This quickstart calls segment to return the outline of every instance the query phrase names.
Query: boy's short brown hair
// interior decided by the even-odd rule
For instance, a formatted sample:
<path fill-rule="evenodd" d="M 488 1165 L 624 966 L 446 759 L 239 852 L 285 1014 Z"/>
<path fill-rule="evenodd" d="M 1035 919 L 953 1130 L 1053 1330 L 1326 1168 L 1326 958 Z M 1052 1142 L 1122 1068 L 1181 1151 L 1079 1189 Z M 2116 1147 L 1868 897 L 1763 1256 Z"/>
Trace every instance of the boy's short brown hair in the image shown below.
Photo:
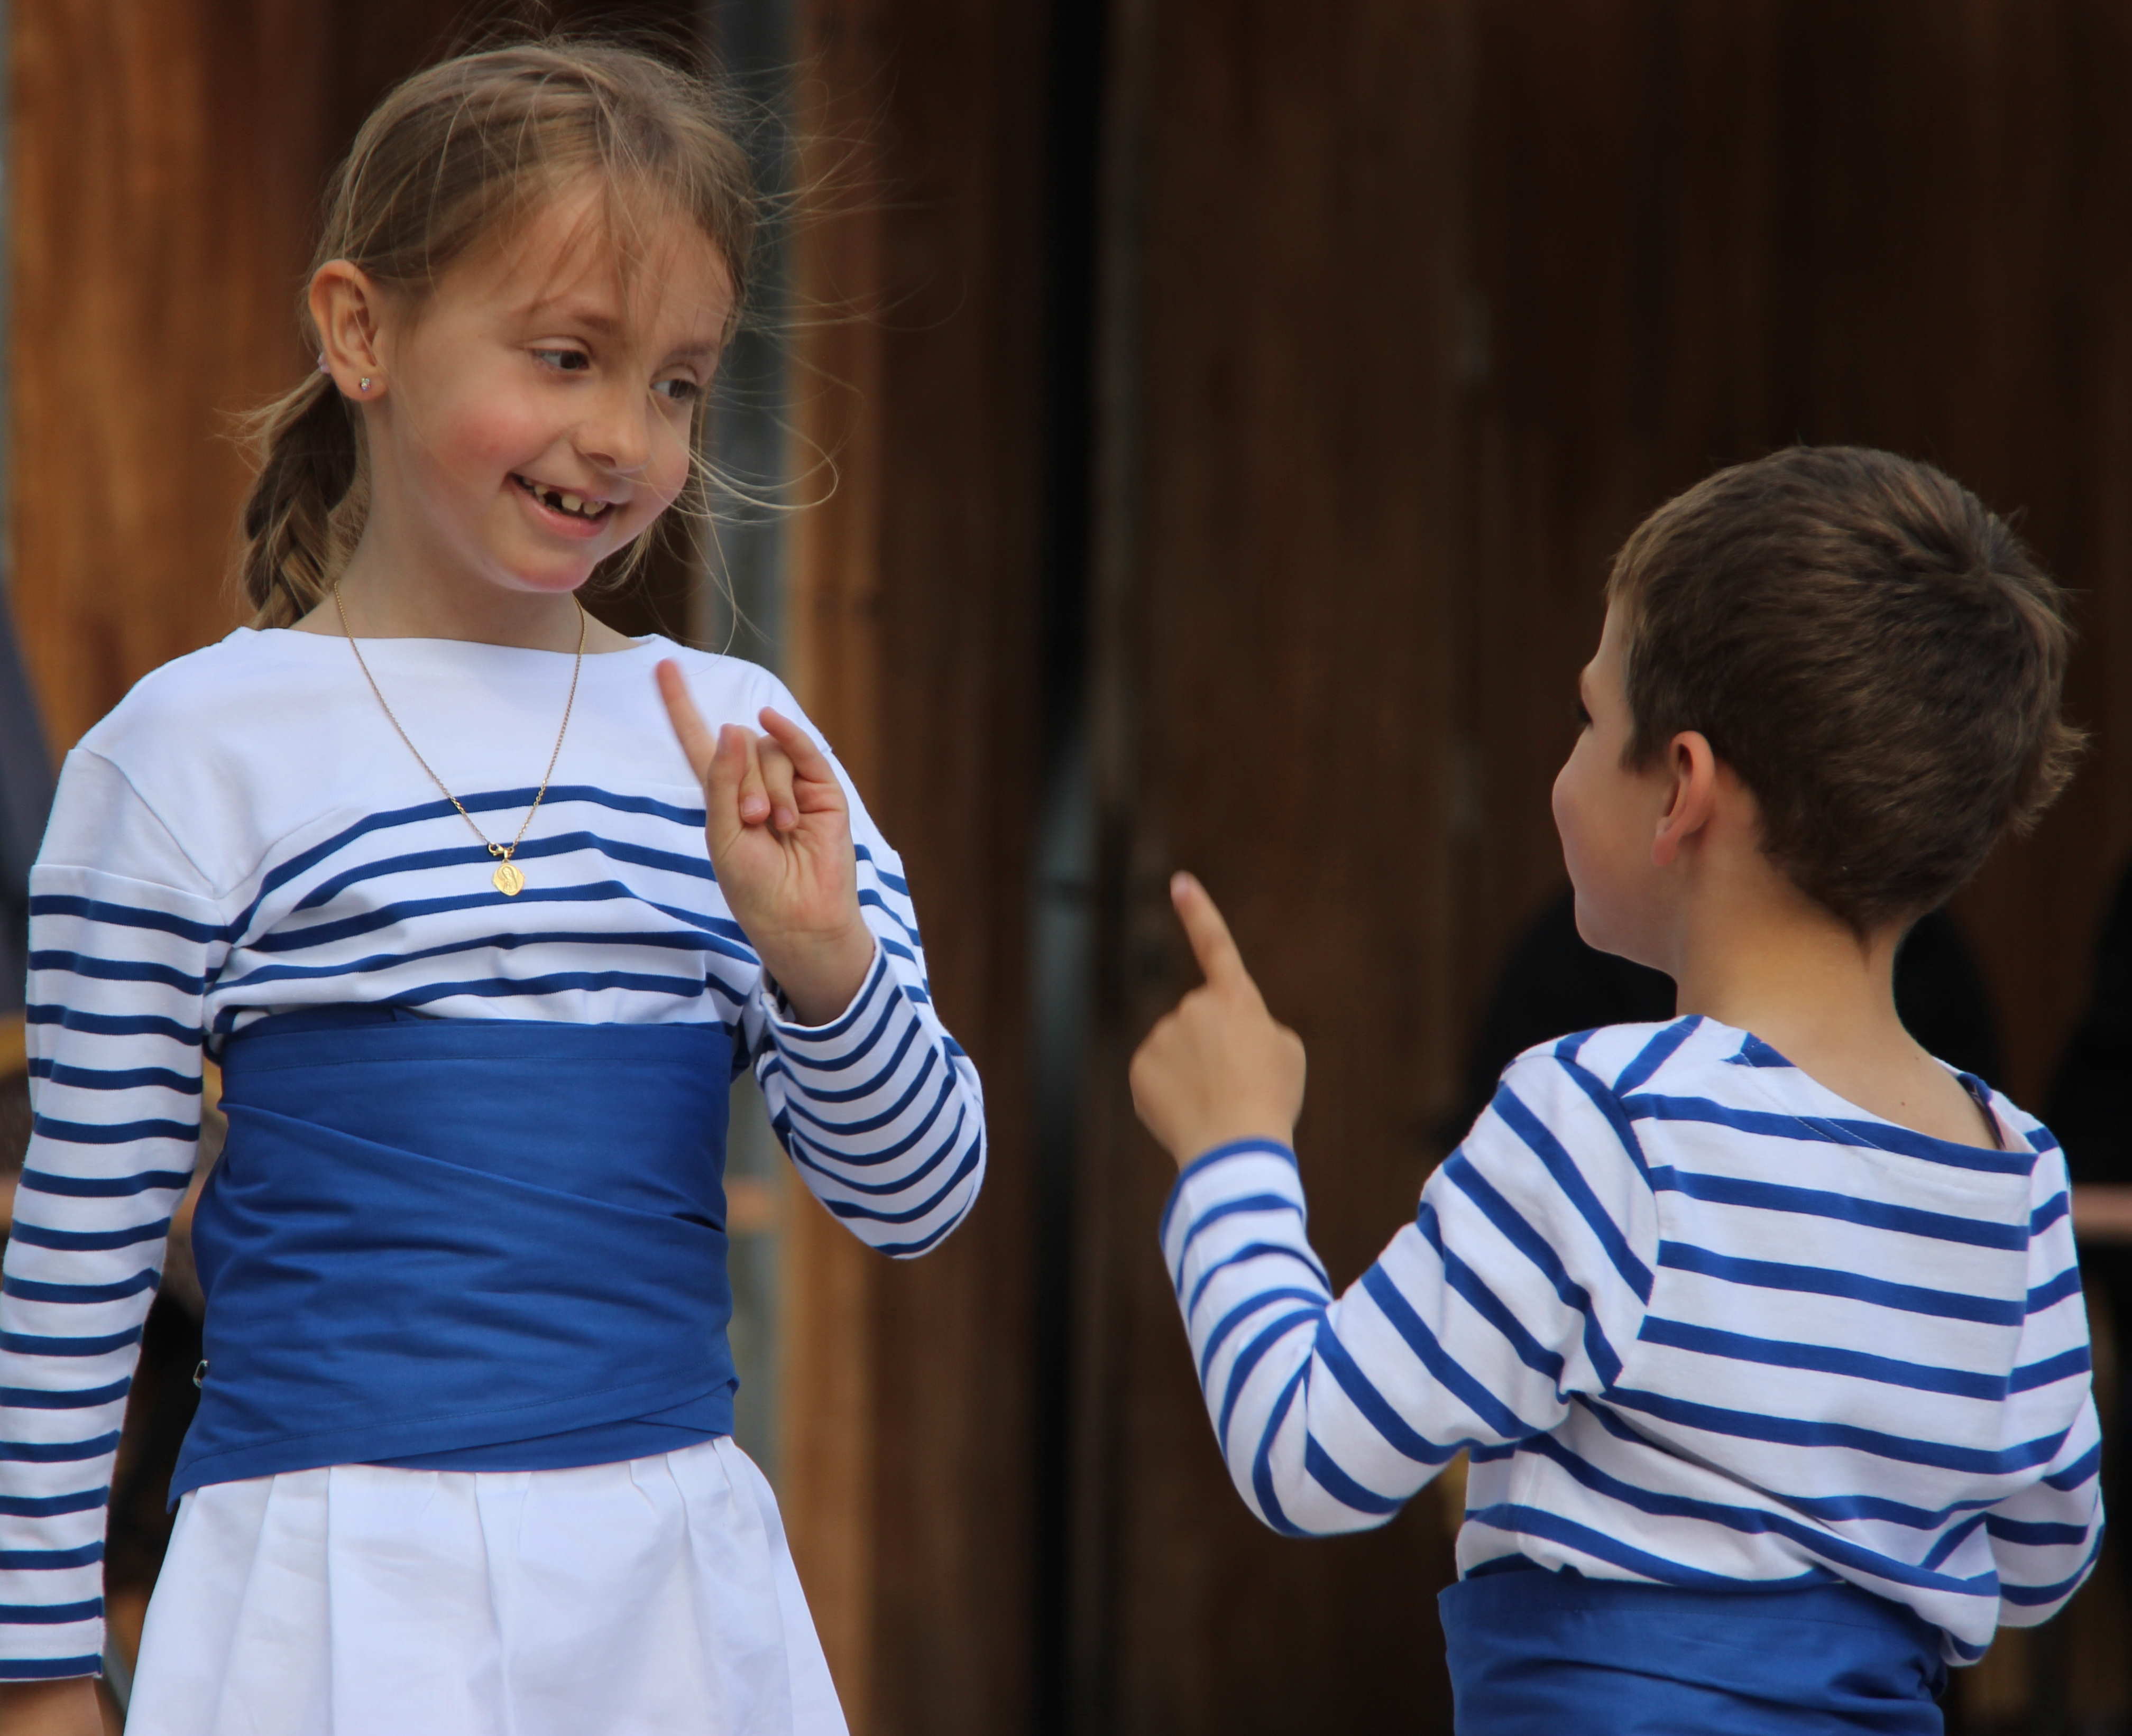
<path fill-rule="evenodd" d="M 2064 785 L 2081 737 L 2060 717 L 2061 691 L 2072 636 L 2062 592 L 2007 524 L 1937 468 L 1868 448 L 1795 447 L 1717 472 L 1657 510 L 1628 538 L 1612 565 L 1606 596 L 1625 615 L 1631 765 L 1650 765 L 1678 731 L 1697 731 L 1758 798 L 1766 851 L 1798 886 L 1861 933 L 1912 919 L 1948 898 L 1977 868 L 2002 834 L 2029 825 Z"/>

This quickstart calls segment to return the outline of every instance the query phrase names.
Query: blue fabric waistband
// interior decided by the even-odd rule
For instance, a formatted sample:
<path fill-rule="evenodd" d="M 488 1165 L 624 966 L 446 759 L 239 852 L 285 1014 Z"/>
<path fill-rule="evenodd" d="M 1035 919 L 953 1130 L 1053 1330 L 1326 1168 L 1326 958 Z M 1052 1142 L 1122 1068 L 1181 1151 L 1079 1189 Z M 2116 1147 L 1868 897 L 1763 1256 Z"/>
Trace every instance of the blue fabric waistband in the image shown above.
<path fill-rule="evenodd" d="M 627 1457 L 647 1418 L 687 1439 L 730 1431 L 732 1389 L 723 1169 L 732 1039 L 720 1024 L 594 1025 L 521 1020 L 441 1020 L 386 1008 L 347 1008 L 272 1016 L 228 1040 L 221 1062 L 228 1138 L 194 1217 L 194 1247 L 207 1303 L 201 1402 L 171 1484 L 171 1499 L 200 1484 L 332 1464 L 387 1461 L 535 1470 L 559 1461 L 542 1443 L 568 1441 L 566 1463 Z"/>
<path fill-rule="evenodd" d="M 1944 1726 L 1935 1698 L 1946 1685 L 1938 1630 L 1904 1606 L 1840 1582 L 1762 1589 L 1702 1590 L 1590 1579 L 1528 1567 L 1466 1578 L 1439 1595 L 1459 1736 L 1803 1736 L 1803 1733 L 1939 1736 Z"/>

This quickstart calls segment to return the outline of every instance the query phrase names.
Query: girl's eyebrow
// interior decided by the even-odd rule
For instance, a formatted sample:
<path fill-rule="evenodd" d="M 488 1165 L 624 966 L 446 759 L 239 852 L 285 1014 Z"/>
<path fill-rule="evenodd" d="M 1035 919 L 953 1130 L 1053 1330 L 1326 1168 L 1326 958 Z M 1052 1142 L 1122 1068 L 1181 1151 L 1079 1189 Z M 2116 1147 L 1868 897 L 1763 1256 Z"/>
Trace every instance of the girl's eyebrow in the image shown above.
<path fill-rule="evenodd" d="M 523 317 L 530 320 L 559 319 L 603 333 L 611 333 L 619 328 L 623 323 L 620 316 L 604 304 L 573 300 L 566 297 L 542 296 L 528 302 L 523 309 Z"/>

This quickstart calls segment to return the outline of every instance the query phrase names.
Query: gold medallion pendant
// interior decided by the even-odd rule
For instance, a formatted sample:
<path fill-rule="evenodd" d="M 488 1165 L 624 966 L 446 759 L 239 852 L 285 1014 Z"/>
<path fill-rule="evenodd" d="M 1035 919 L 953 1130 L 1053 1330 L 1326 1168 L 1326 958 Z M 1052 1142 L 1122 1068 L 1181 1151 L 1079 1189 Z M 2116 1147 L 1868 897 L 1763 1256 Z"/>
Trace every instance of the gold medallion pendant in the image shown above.
<path fill-rule="evenodd" d="M 463 803 L 451 791 L 421 755 L 388 704 L 351 629 L 338 580 L 332 591 L 344 634 L 361 671 L 388 720 L 415 760 L 497 863 L 490 877 L 494 888 L 505 897 L 516 897 L 526 885 L 524 873 L 510 860 L 523 840 L 547 793 L 570 721 L 583 658 L 588 618 L 581 603 L 578 604 L 579 633 L 569 687 L 562 719 L 545 771 L 517 832 L 507 844 L 493 842 L 483 832 Z"/>

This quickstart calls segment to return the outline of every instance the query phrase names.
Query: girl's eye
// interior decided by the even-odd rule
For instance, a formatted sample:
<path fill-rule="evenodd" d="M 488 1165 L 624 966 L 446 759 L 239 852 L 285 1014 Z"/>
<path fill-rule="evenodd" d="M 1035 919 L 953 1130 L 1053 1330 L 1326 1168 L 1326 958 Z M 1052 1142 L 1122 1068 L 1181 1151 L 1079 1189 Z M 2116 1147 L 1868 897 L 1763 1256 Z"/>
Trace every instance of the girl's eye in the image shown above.
<path fill-rule="evenodd" d="M 1586 706 L 1581 699 L 1575 701 L 1575 714 L 1580 729 L 1587 729 L 1592 727 L 1592 720 Z"/>
<path fill-rule="evenodd" d="M 655 391 L 667 396 L 673 401 L 683 403 L 694 402 L 701 394 L 702 388 L 697 381 L 684 377 L 675 377 L 657 382 L 653 388 Z"/>
<path fill-rule="evenodd" d="M 564 372 L 581 372 L 589 368 L 590 357 L 581 350 L 558 348 L 540 348 L 531 352 L 544 365 Z"/>

